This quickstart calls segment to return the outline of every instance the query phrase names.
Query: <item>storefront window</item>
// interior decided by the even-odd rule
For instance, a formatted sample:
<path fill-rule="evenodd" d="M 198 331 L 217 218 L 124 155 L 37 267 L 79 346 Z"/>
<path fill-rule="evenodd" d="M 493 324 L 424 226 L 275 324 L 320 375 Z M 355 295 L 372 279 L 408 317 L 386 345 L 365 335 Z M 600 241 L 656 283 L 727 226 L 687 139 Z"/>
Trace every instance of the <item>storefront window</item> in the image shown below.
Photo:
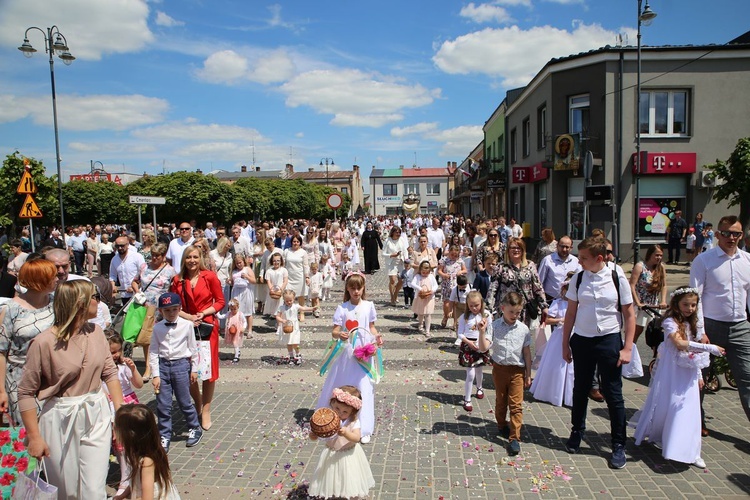
<path fill-rule="evenodd" d="M 568 234 L 572 240 L 579 241 L 585 238 L 584 211 L 583 191 L 584 187 L 583 179 L 570 179 L 568 183 Z"/>
<path fill-rule="evenodd" d="M 685 176 L 664 176 L 650 177 L 646 176 L 640 180 L 640 197 L 638 214 L 639 234 L 642 240 L 663 241 L 668 224 L 674 218 L 676 210 L 682 210 L 685 214 L 687 186 L 688 181 Z M 686 219 L 691 220 L 683 215 Z"/>

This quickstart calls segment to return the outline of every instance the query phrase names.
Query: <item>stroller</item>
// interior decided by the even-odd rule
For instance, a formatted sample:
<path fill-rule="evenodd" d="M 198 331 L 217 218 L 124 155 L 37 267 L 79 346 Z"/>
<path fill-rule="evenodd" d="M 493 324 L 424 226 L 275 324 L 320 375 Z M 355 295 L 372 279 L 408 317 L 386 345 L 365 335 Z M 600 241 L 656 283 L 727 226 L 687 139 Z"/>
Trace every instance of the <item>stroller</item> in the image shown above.
<path fill-rule="evenodd" d="M 653 349 L 653 358 L 650 362 L 648 367 L 649 371 L 649 375 L 653 375 L 653 370 L 656 363 L 657 350 L 659 346 L 664 340 L 664 335 L 662 325 L 663 317 L 661 311 L 657 308 L 649 306 L 643 306 L 642 309 L 644 311 L 652 318 L 646 327 L 645 332 L 645 338 L 647 346 Z"/>

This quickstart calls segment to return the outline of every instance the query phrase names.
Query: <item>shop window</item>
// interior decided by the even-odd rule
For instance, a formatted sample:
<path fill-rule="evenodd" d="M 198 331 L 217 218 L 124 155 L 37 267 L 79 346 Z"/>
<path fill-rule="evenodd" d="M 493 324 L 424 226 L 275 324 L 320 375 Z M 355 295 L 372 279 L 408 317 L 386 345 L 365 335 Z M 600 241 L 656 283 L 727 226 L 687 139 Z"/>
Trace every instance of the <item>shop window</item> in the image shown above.
<path fill-rule="evenodd" d="M 687 117 L 688 111 L 688 92 L 683 90 L 675 91 L 661 90 L 641 92 L 640 107 L 640 131 L 642 135 L 665 137 L 663 136 L 683 137 L 688 135 Z"/>

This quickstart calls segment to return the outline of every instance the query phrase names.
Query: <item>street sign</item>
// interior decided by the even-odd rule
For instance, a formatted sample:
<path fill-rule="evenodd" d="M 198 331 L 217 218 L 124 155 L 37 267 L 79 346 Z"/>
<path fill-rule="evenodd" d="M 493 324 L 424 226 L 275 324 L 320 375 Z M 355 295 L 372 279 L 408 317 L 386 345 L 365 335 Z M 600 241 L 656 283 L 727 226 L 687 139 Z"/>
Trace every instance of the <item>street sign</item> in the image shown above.
<path fill-rule="evenodd" d="M 142 196 L 129 196 L 129 204 L 141 204 L 158 205 L 162 205 L 166 204 L 166 197 Z"/>
<path fill-rule="evenodd" d="M 337 193 L 333 193 L 327 196 L 327 205 L 333 210 L 338 210 L 343 204 L 343 199 L 341 195 Z"/>
<path fill-rule="evenodd" d="M 29 171 L 30 170 L 24 170 L 24 172 L 17 188 L 17 194 L 33 194 L 37 193 L 38 189 Z"/>
<path fill-rule="evenodd" d="M 31 194 L 27 194 L 21 209 L 19 213 L 19 218 L 41 218 L 43 215 L 41 211 L 33 198 Z"/>

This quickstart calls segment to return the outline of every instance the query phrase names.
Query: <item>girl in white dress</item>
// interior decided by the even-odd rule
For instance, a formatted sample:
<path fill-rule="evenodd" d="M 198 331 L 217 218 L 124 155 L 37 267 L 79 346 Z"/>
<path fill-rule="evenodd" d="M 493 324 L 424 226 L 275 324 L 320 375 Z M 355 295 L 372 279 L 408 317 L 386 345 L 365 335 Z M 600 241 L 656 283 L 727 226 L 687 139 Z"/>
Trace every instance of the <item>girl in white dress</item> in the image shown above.
<path fill-rule="evenodd" d="M 288 280 L 288 271 L 283 267 L 283 258 L 279 253 L 274 253 L 270 255 L 271 268 L 266 271 L 264 276 L 264 280 L 267 286 L 268 296 L 264 304 L 263 314 L 275 316 L 281 302 L 281 293 L 287 288 Z"/>
<path fill-rule="evenodd" d="M 123 447 L 123 451 L 127 464 L 131 469 L 130 484 L 124 492 L 122 498 L 152 498 L 156 500 L 180 500 L 180 496 L 176 487 L 172 480 L 167 454 L 160 443 L 160 435 L 157 428 L 155 415 L 146 405 L 142 404 L 121 405 L 116 413 L 115 420 L 115 430 L 117 442 Z"/>
<path fill-rule="evenodd" d="M 308 490 L 309 494 L 314 497 L 328 498 L 332 497 L 349 499 L 369 497 L 369 490 L 376 485 L 366 456 L 359 442 L 362 434 L 358 414 L 363 405 L 360 391 L 355 387 L 348 385 L 334 389 L 330 395 L 329 405 L 337 414 L 341 421 L 341 427 L 336 435 L 329 438 L 318 438 L 313 432 L 309 435 L 311 440 L 321 439 L 325 441 L 326 447 L 322 452 Z"/>
<path fill-rule="evenodd" d="M 317 308 L 307 307 L 294 303 L 295 297 L 294 291 L 290 289 L 285 289 L 282 296 L 283 302 L 279 307 L 275 315 L 277 324 L 277 334 L 279 338 L 279 343 L 287 346 L 288 354 L 288 363 L 297 365 L 301 364 L 300 342 L 301 336 L 299 320 L 299 314 L 303 312 L 313 312 Z M 287 331 L 289 326 L 291 326 L 291 331 Z"/>
<path fill-rule="evenodd" d="M 431 316 L 434 311 L 435 305 L 435 294 L 438 289 L 438 284 L 431 270 L 429 262 L 423 261 L 420 265 L 418 273 L 410 280 L 409 285 L 415 292 L 416 297 L 412 304 L 412 311 L 417 315 L 418 329 L 419 333 L 428 337 L 430 336 Z"/>
<path fill-rule="evenodd" d="M 333 285 L 335 270 L 331 263 L 329 255 L 322 255 L 321 260 L 320 271 L 323 276 L 323 281 L 321 295 L 321 301 L 331 300 L 331 292 Z"/>
<path fill-rule="evenodd" d="M 641 410 L 634 415 L 630 425 L 636 424 L 635 441 L 638 446 L 645 439 L 660 447 L 664 458 L 705 468 L 705 463 L 701 456 L 701 425 L 700 394 L 703 384 L 701 369 L 710 365 L 709 353 L 718 356 L 724 356 L 724 349 L 716 345 L 700 343 L 701 338 L 696 335 L 698 292 L 695 288 L 682 287 L 672 293 L 669 308 L 663 321 L 664 341 L 658 347 L 656 363 L 647 398 Z"/>
<path fill-rule="evenodd" d="M 334 314 L 332 336 L 334 340 L 340 340 L 345 341 L 344 352 L 335 359 L 330 368 L 317 404 L 316 408 L 327 407 L 334 388 L 344 385 L 352 385 L 358 388 L 362 396 L 362 408 L 359 414 L 361 425 L 362 443 L 369 443 L 374 429 L 375 420 L 374 415 L 374 396 L 373 381 L 358 363 L 354 355 L 354 346 L 349 341 L 350 333 L 356 329 L 358 334 L 365 333 L 375 342 L 378 347 L 382 346 L 383 340 L 375 326 L 377 316 L 373 302 L 365 300 L 365 278 L 363 274 L 357 272 L 349 275 L 345 284 L 344 303 L 338 306 Z"/>
<path fill-rule="evenodd" d="M 239 304 L 239 311 L 245 318 L 246 324 L 244 332 L 237 332 L 248 337 L 252 334 L 252 326 L 255 303 L 255 299 L 254 286 L 256 282 L 255 275 L 251 266 L 247 266 L 243 255 L 237 254 L 234 258 L 234 267 L 231 275 L 230 282 L 232 286 L 231 295 L 231 299 L 236 300 Z"/>
<path fill-rule="evenodd" d="M 308 295 L 309 279 L 309 261 L 307 252 L 302 247 L 302 237 L 298 235 L 294 235 L 291 239 L 291 248 L 284 250 L 284 265 L 288 272 L 288 288 L 294 291 L 300 306 L 304 306 Z M 303 313 L 300 313 L 300 321 L 304 321 L 305 317 Z"/>
<path fill-rule="evenodd" d="M 556 406 L 572 406 L 572 396 L 574 377 L 573 362 L 567 363 L 562 357 L 562 327 L 568 304 L 564 297 L 567 292 L 569 281 L 564 281 L 561 287 L 560 298 L 555 299 L 549 308 L 546 323 L 553 328 L 551 335 L 545 347 L 536 373 L 530 391 L 536 400 L 548 402 Z M 569 273 L 568 280 L 575 273 Z"/>

